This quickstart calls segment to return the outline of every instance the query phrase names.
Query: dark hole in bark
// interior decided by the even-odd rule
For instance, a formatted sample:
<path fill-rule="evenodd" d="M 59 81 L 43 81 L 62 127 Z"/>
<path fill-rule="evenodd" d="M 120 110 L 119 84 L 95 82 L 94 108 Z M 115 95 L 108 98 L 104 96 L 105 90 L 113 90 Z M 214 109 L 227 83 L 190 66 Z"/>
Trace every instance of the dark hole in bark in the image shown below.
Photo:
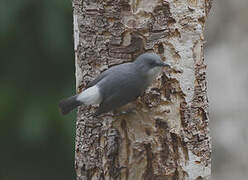
<path fill-rule="evenodd" d="M 164 48 L 162 43 L 159 43 L 158 48 L 158 50 L 159 54 L 163 54 L 164 52 Z"/>

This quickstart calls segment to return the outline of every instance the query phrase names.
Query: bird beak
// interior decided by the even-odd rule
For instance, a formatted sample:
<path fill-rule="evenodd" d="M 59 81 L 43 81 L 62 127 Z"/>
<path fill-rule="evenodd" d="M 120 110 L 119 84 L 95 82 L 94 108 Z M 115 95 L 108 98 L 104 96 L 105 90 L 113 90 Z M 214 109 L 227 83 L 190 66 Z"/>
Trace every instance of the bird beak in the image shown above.
<path fill-rule="evenodd" d="M 172 67 L 168 64 L 164 62 L 163 62 L 159 65 L 163 67 L 171 68 Z"/>

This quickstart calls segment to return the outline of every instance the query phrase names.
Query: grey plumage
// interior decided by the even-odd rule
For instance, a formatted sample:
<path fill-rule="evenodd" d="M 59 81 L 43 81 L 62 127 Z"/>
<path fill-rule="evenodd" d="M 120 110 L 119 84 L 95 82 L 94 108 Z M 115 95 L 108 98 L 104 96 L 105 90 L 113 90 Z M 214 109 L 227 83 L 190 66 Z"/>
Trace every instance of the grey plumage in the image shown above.
<path fill-rule="evenodd" d="M 139 71 L 133 63 L 127 63 L 116 66 L 110 69 L 106 73 L 105 77 L 100 81 L 96 84 L 99 86 L 101 95 L 102 95 L 102 101 L 96 113 L 96 115 L 98 115 L 109 111 L 113 109 L 113 108 L 117 108 L 130 102 L 134 100 L 144 92 L 148 84 L 147 77 L 146 79 L 145 74 L 141 73 L 137 73 L 137 71 Z M 111 74 L 116 74 L 116 76 L 115 76 Z"/>
<path fill-rule="evenodd" d="M 162 66 L 169 66 L 161 61 L 160 57 L 153 53 L 146 53 L 139 56 L 134 62 L 130 63 L 126 63 L 112 67 L 99 75 L 96 79 L 89 83 L 86 90 L 88 90 L 89 94 L 95 94 L 100 97 L 91 101 L 93 103 L 100 102 L 99 107 L 94 115 L 99 115 L 105 113 L 122 106 L 134 100 L 142 94 L 157 75 Z M 74 108 L 78 105 L 84 104 L 86 102 L 85 98 L 88 97 L 86 93 L 80 96 L 73 96 L 73 98 L 78 103 L 69 103 L 72 99 L 70 98 L 63 100 L 60 104 L 61 111 L 66 113 L 70 110 Z M 92 103 L 87 99 L 88 104 Z M 71 105 L 74 107 L 66 107 Z"/>
<path fill-rule="evenodd" d="M 78 106 L 82 105 L 83 103 L 79 101 L 77 101 L 77 96 L 79 95 L 74 95 L 76 96 L 72 96 L 66 99 L 64 99 L 59 102 L 59 106 L 61 110 L 61 113 L 64 115 L 68 113 Z"/>

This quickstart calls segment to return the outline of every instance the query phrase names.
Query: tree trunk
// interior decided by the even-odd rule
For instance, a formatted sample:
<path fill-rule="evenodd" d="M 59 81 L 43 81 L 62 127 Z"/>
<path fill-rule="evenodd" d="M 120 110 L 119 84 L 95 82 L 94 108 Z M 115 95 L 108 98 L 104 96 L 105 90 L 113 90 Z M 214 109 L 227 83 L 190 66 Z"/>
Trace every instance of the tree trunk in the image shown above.
<path fill-rule="evenodd" d="M 73 0 L 74 16 L 74 33 L 76 68 L 76 81 L 77 91 L 81 92 L 87 84 L 103 71 L 114 65 L 134 60 L 141 53 L 153 51 L 160 55 L 164 60 L 172 65 L 172 69 L 161 74 L 148 89 L 145 94 L 130 104 L 136 111 L 130 114 L 114 116 L 114 113 L 108 113 L 96 118 L 91 116 L 97 107 L 79 107 L 76 128 L 75 165 L 78 180 L 102 179 L 133 180 L 187 180 L 210 179 L 211 169 L 211 164 L 210 160 L 211 148 L 209 132 L 208 104 L 206 84 L 206 65 L 204 64 L 203 51 L 204 40 L 203 33 L 206 18 L 211 6 L 211 0 L 91 0 Z"/>

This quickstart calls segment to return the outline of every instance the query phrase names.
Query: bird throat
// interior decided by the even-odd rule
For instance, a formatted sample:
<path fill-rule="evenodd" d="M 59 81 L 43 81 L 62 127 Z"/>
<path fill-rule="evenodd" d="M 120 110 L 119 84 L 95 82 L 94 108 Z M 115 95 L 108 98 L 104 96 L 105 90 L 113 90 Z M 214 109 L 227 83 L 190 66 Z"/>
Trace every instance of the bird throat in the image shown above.
<path fill-rule="evenodd" d="M 162 67 L 155 67 L 151 69 L 148 71 L 149 84 L 150 83 L 158 76 L 158 74 L 162 71 Z"/>

